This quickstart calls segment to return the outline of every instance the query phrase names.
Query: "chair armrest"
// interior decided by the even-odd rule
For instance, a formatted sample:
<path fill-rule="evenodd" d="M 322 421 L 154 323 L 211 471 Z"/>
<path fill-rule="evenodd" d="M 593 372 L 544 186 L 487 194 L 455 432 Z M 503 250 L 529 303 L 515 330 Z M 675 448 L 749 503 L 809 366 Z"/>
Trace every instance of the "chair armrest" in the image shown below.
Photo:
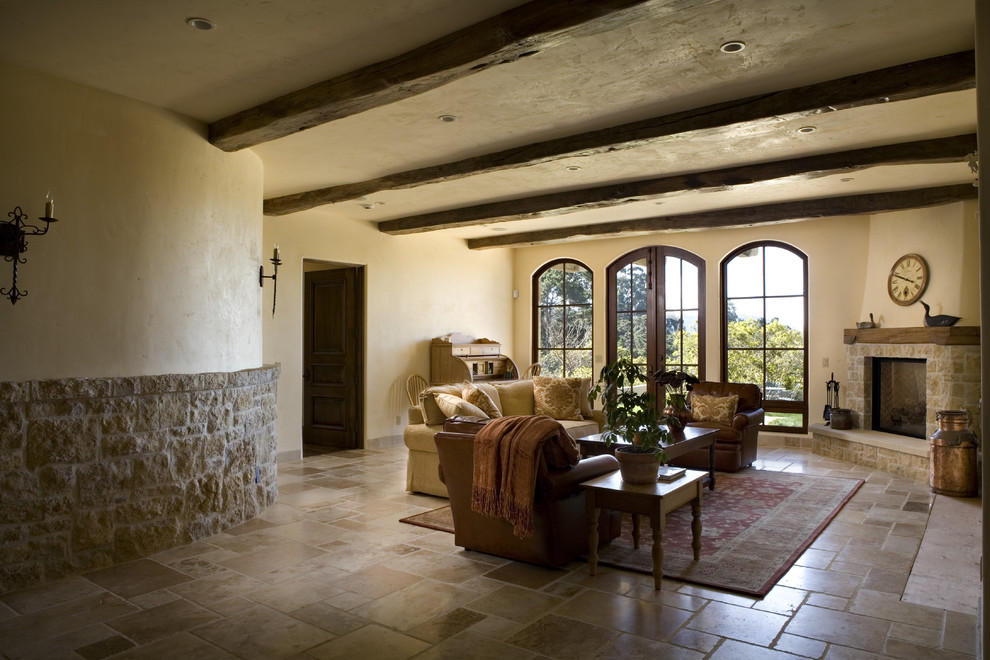
<path fill-rule="evenodd" d="M 410 406 L 407 411 L 408 423 L 409 425 L 420 424 L 425 424 L 421 408 L 417 406 Z"/>
<path fill-rule="evenodd" d="M 576 466 L 565 469 L 548 471 L 544 481 L 547 498 L 552 499 L 559 499 L 578 491 L 581 483 L 602 475 L 610 473 L 619 469 L 618 461 L 613 456 L 606 454 L 583 459 Z"/>
<path fill-rule="evenodd" d="M 592 414 L 591 419 L 596 422 L 599 428 L 599 433 L 603 430 L 605 426 L 605 416 L 603 411 L 597 410 L 592 410 Z"/>
<path fill-rule="evenodd" d="M 446 419 L 443 426 L 444 432 L 459 433 L 474 435 L 484 426 L 492 420 L 487 418 L 463 415 L 458 415 Z"/>
<path fill-rule="evenodd" d="M 763 424 L 764 418 L 764 410 L 761 408 L 755 410 L 736 413 L 733 418 L 731 426 L 737 430 L 743 430 L 751 426 Z"/>

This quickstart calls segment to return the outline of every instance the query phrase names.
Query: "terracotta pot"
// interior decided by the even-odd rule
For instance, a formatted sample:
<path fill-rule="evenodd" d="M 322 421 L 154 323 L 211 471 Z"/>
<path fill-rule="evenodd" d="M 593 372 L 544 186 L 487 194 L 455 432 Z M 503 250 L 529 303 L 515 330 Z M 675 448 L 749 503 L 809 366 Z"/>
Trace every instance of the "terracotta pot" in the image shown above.
<path fill-rule="evenodd" d="M 624 482 L 632 484 L 644 484 L 656 482 L 661 463 L 652 452 L 638 452 L 628 451 L 626 447 L 618 447 L 615 452 L 615 456 L 619 463 L 620 474 Z"/>
<path fill-rule="evenodd" d="M 674 417 L 680 421 L 680 427 L 676 428 L 670 424 L 670 430 L 672 434 L 678 437 L 683 437 L 683 430 L 686 425 L 692 418 L 691 412 L 686 406 L 686 394 L 680 393 L 673 393 L 667 392 L 667 405 L 662 414 L 669 416 Z"/>

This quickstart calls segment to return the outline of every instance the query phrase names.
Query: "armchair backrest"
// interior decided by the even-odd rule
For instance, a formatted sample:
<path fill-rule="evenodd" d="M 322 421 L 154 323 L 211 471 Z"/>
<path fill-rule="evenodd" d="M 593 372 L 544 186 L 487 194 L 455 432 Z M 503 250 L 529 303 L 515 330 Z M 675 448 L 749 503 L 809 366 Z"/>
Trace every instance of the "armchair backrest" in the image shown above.
<path fill-rule="evenodd" d="M 688 397 L 689 405 L 691 396 L 696 394 L 700 395 L 722 397 L 735 395 L 739 397 L 737 408 L 737 412 L 746 412 L 762 408 L 762 393 L 759 387 L 754 384 L 716 382 L 712 381 L 703 381 L 694 385 Z"/>

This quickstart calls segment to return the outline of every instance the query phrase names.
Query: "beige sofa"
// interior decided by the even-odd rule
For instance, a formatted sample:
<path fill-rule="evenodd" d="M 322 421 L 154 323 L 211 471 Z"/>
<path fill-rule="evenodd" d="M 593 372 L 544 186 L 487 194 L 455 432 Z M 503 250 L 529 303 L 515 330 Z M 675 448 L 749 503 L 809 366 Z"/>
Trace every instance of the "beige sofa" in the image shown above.
<path fill-rule="evenodd" d="M 439 477 L 439 461 L 434 435 L 442 430 L 445 419 L 456 415 L 487 417 L 486 413 L 463 398 L 466 386 L 472 385 L 485 392 L 502 416 L 536 414 L 536 401 L 533 380 L 513 380 L 481 383 L 434 386 L 426 390 L 420 406 L 411 406 L 408 411 L 408 423 L 403 432 L 403 440 L 409 452 L 407 463 L 407 490 L 444 497 L 448 496 L 446 487 Z M 572 437 L 577 438 L 601 432 L 604 421 L 602 411 L 592 410 L 586 396 L 590 380 L 582 381 L 580 419 L 561 419 L 560 422 Z"/>

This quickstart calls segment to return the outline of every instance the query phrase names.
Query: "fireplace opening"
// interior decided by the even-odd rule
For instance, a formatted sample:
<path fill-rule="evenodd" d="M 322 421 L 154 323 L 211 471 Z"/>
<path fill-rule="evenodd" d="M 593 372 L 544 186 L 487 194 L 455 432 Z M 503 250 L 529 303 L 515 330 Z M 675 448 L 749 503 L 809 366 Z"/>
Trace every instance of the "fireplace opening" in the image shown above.
<path fill-rule="evenodd" d="M 872 425 L 873 430 L 924 439 L 926 434 L 926 360 L 911 358 L 873 358 Z"/>

